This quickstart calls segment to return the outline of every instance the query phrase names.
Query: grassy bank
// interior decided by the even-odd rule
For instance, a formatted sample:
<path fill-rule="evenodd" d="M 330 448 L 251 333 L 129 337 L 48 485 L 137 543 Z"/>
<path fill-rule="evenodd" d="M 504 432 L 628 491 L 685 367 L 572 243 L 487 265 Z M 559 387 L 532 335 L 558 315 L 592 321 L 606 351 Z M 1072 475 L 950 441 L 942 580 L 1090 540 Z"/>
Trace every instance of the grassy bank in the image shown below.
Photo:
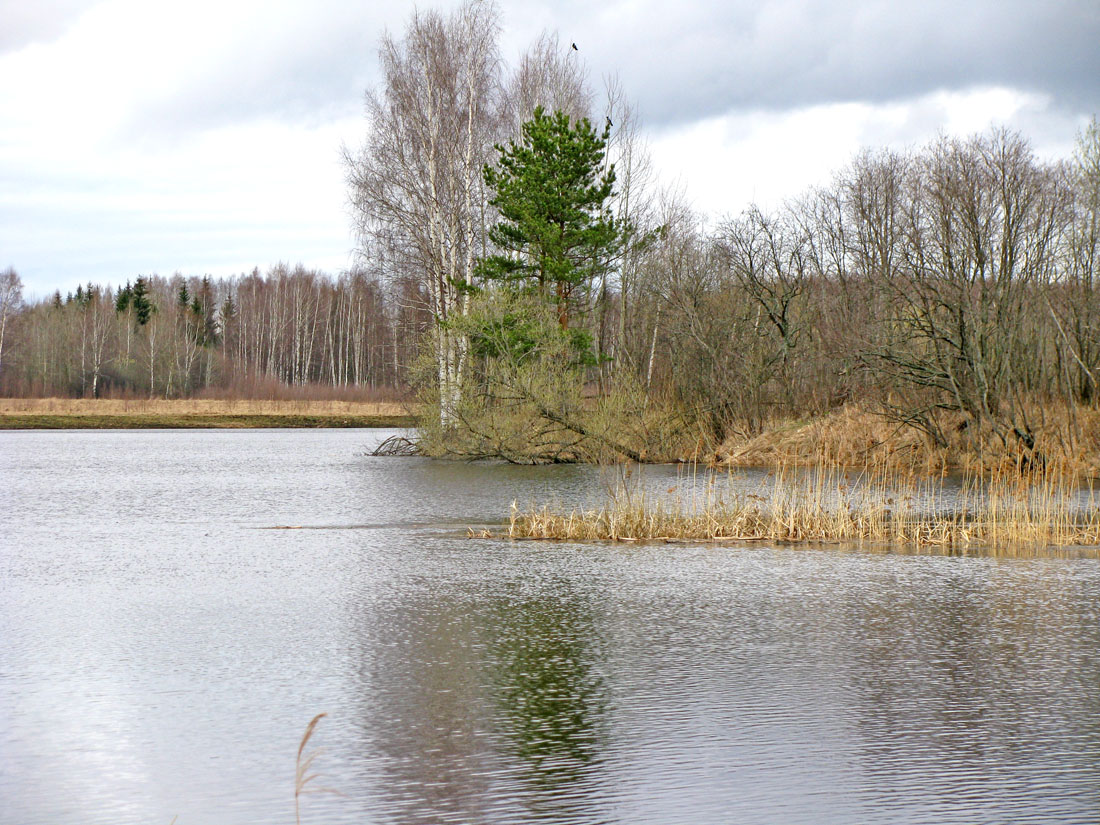
<path fill-rule="evenodd" d="M 1019 479 L 1004 473 L 987 480 L 973 479 L 958 489 L 946 489 L 941 482 L 887 473 L 854 480 L 835 467 L 821 467 L 810 473 L 781 469 L 760 492 L 715 493 L 712 484 L 702 498 L 686 502 L 676 499 L 652 499 L 638 495 L 613 495 L 605 506 L 585 511 L 557 512 L 545 507 L 522 510 L 514 506 L 506 536 L 516 539 L 554 539 L 580 541 L 744 541 L 872 543 L 897 546 L 935 547 L 944 549 L 1100 546 L 1100 514 L 1092 495 L 1066 478 Z"/>
<path fill-rule="evenodd" d="M 309 427 L 405 427 L 415 426 L 415 419 L 403 404 L 380 402 L 321 401 L 261 401 L 194 399 L 175 400 L 155 399 L 133 400 L 49 399 L 0 399 L 0 429 L 123 429 L 206 428 Z"/>
<path fill-rule="evenodd" d="M 939 419 L 948 443 L 938 446 L 917 429 L 903 425 L 859 404 L 848 404 L 824 416 L 806 419 L 775 419 L 754 434 L 732 432 L 712 456 L 714 463 L 723 467 L 817 466 L 822 465 L 856 468 L 885 467 L 898 472 L 935 475 L 950 471 L 981 473 L 1018 471 L 1024 455 L 1017 445 L 1000 443 L 990 432 L 976 431 L 960 413 L 942 412 Z M 1100 410 L 1092 407 L 1034 403 L 1029 410 L 1037 452 L 1061 474 L 1100 478 Z"/>

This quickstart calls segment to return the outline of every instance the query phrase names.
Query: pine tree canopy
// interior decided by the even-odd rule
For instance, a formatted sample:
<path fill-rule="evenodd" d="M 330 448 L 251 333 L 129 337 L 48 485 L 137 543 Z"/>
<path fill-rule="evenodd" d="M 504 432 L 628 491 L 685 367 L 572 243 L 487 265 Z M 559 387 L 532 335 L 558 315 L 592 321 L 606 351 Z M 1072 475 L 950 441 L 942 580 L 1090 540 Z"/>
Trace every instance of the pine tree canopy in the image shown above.
<path fill-rule="evenodd" d="M 560 111 L 548 116 L 540 106 L 533 112 L 533 119 L 523 124 L 521 142 L 496 147 L 501 154 L 497 167 L 485 166 L 484 181 L 495 194 L 490 201 L 502 218 L 489 232 L 490 241 L 503 252 L 485 257 L 476 268 L 480 277 L 530 288 L 557 304 L 560 325 L 566 329 L 573 295 L 608 270 L 631 234 L 632 227 L 615 220 L 607 207 L 616 180 L 613 164 L 603 168 L 608 131 L 598 134 L 586 118 L 571 124 L 569 116 Z"/>

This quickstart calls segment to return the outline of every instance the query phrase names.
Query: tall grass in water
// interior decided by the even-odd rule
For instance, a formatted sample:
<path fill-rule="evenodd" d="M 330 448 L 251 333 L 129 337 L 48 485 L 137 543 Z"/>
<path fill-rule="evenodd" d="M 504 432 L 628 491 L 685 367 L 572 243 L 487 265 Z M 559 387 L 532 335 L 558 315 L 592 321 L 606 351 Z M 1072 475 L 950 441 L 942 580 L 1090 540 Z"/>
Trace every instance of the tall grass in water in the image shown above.
<path fill-rule="evenodd" d="M 507 535 L 512 538 L 631 541 L 659 540 L 868 542 L 941 548 L 1091 545 L 1100 544 L 1100 516 L 1090 489 L 1086 498 L 1074 479 L 1053 472 L 1028 477 L 1004 473 L 970 478 L 957 488 L 946 487 L 944 481 L 876 469 L 854 476 L 837 467 L 824 464 L 809 472 L 779 466 L 768 484 L 755 491 L 722 490 L 712 475 L 700 494 L 694 484 L 690 499 L 658 497 L 620 488 L 601 508 L 558 513 L 546 507 L 520 510 L 514 503 Z"/>

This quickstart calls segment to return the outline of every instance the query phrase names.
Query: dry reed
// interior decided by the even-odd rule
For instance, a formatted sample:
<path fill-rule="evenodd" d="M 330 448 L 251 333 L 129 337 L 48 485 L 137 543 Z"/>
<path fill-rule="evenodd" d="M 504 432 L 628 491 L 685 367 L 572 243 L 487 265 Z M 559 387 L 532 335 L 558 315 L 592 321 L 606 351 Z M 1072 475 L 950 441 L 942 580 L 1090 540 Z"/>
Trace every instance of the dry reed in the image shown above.
<path fill-rule="evenodd" d="M 587 511 L 556 512 L 547 507 L 520 510 L 514 503 L 507 533 L 509 538 L 558 539 L 581 541 L 707 541 L 862 542 L 941 548 L 1100 545 L 1100 515 L 1090 489 L 1087 493 L 1071 480 L 1054 474 L 1028 478 L 1001 473 L 987 478 L 974 477 L 952 490 L 941 480 L 877 471 L 852 478 L 837 467 L 823 465 L 808 473 L 779 467 L 771 483 L 756 492 L 719 492 L 713 476 L 701 495 L 693 495 L 690 501 L 617 491 L 604 506 Z"/>
<path fill-rule="evenodd" d="M 308 793 L 332 793 L 340 795 L 338 791 L 328 788 L 309 786 L 311 782 L 319 777 L 319 773 L 310 773 L 314 760 L 322 753 L 322 749 L 315 749 L 308 753 L 304 752 L 308 743 L 314 733 L 319 721 L 328 714 L 320 712 L 309 722 L 299 745 L 296 762 L 295 787 L 295 812 L 297 825 L 301 824 L 300 813 L 300 797 Z"/>

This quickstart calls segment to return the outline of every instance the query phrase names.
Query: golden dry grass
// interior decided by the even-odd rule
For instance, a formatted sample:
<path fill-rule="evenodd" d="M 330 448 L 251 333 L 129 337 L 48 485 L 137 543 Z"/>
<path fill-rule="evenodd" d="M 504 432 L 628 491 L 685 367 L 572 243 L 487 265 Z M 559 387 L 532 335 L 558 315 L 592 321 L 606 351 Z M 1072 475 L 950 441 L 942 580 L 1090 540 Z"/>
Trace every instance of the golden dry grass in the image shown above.
<path fill-rule="evenodd" d="M 605 506 L 587 511 L 555 512 L 545 507 L 523 511 L 514 505 L 506 536 L 512 538 L 556 539 L 580 541 L 709 541 L 868 542 L 887 545 L 960 549 L 979 547 L 996 549 L 1100 545 L 1100 513 L 1090 493 L 1082 503 L 1082 491 L 1070 480 L 1049 475 L 1035 480 L 1001 474 L 987 481 L 972 480 L 957 491 L 947 491 L 940 481 L 885 473 L 852 482 L 838 467 L 822 467 L 809 474 L 781 468 L 769 488 L 756 493 L 717 494 L 712 484 L 702 498 L 687 502 L 676 500 L 653 500 L 637 495 L 613 496 Z"/>
<path fill-rule="evenodd" d="M 807 420 L 777 420 L 755 437 L 731 436 L 720 447 L 715 458 L 718 465 L 727 467 L 814 466 L 821 464 L 863 468 L 884 466 L 901 471 L 916 471 L 930 476 L 950 470 L 973 472 L 1006 471 L 1018 466 L 1023 453 L 1002 446 L 990 433 L 972 432 L 960 414 L 943 413 L 943 427 L 951 440 L 946 448 L 935 446 L 916 429 L 904 426 L 857 404 L 850 404 L 819 418 Z M 1100 477 L 1100 412 L 1097 408 L 1035 402 L 1028 409 L 1039 451 L 1059 473 Z"/>

